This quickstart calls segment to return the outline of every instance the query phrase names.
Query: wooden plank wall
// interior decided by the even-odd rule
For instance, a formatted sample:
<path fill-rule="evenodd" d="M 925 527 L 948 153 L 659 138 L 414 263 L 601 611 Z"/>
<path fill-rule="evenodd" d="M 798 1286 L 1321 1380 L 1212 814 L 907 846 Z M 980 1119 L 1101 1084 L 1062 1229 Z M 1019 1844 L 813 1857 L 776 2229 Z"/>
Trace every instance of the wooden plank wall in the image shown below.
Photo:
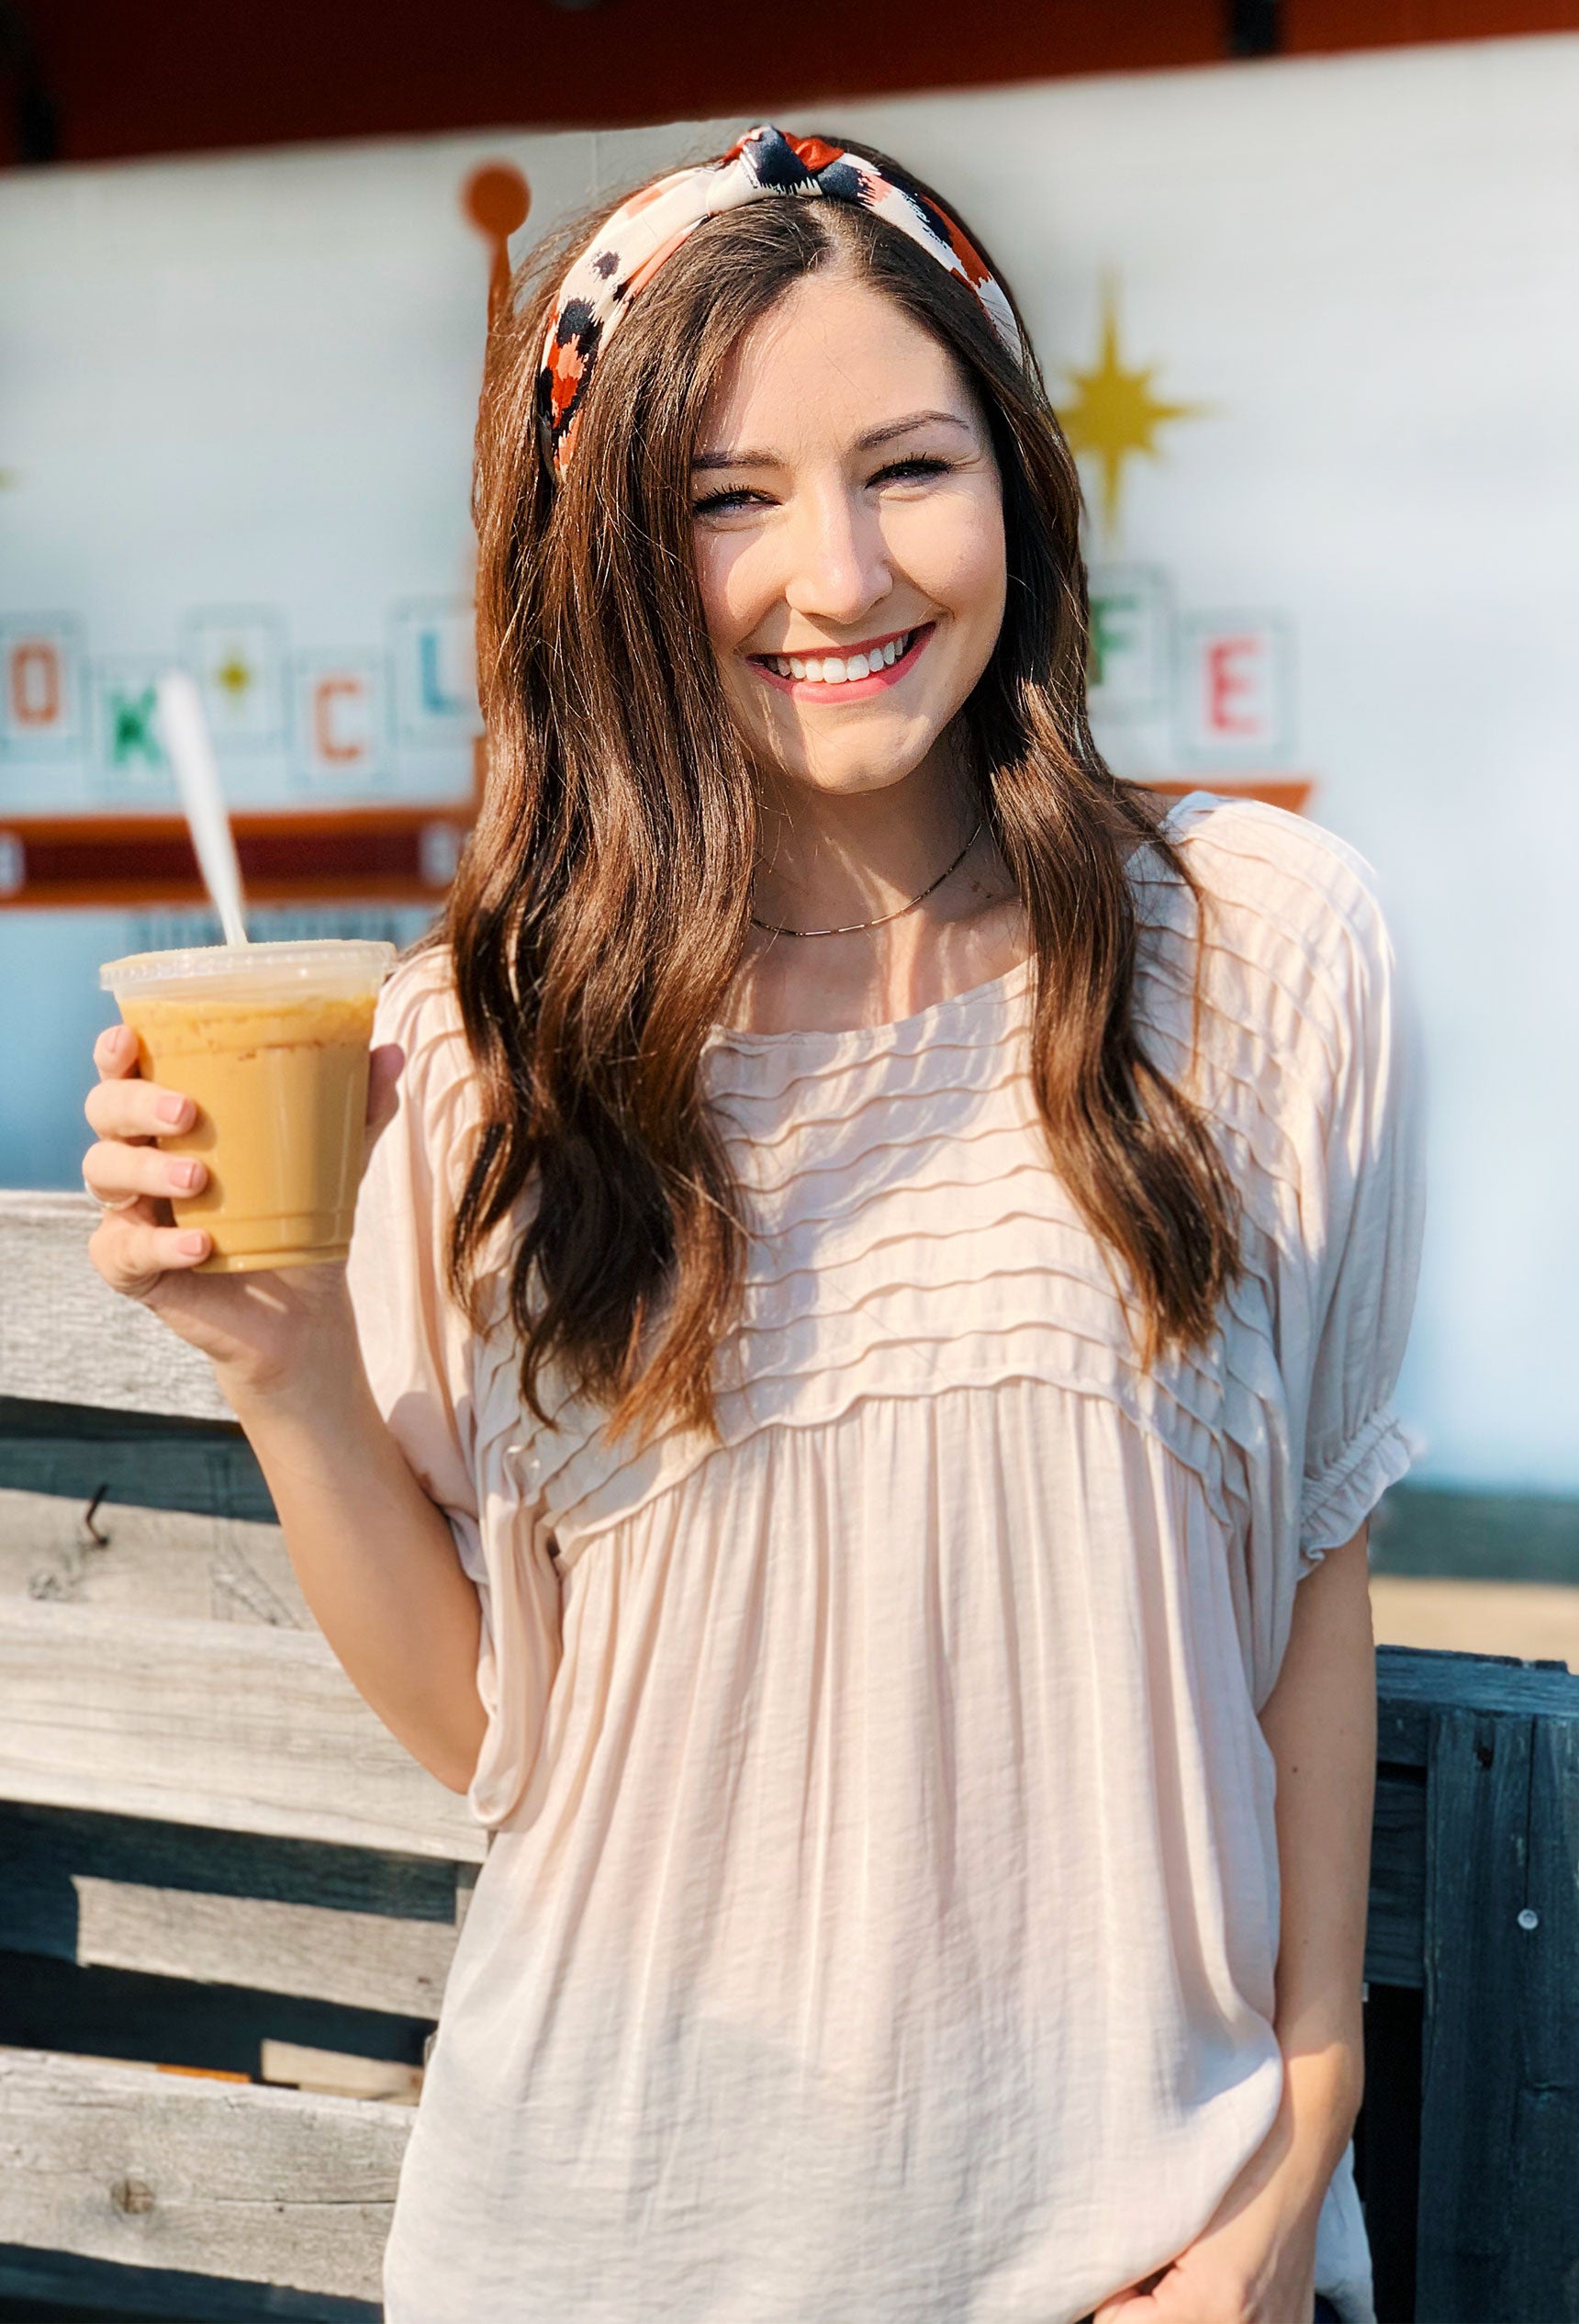
<path fill-rule="evenodd" d="M 66 2253 L 99 2285 L 106 2313 L 368 2320 L 376 2315 L 378 2261 L 423 2056 L 485 1843 L 462 1803 L 409 1759 L 356 1696 L 314 1629 L 245 1450 L 206 1375 L 144 1312 L 101 1291 L 84 1263 L 85 1199 L 0 1197 L 0 1278 L 23 1288 L 0 1319 L 0 2295 L 62 2283 Z M 1579 2324 L 1579 2257 L 1572 2227 L 1579 2110 L 1579 1678 L 1556 1667 L 1383 1648 L 1379 1656 L 1379 1768 L 1366 1969 L 1369 2092 L 1356 2148 L 1384 2324 Z"/>

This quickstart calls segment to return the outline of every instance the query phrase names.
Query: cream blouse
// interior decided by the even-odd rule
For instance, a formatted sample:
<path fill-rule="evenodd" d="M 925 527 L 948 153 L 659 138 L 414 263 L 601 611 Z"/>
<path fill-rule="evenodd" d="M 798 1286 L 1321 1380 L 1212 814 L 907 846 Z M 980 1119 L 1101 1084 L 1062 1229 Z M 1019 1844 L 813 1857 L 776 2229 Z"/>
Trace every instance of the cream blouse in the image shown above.
<path fill-rule="evenodd" d="M 1031 963 L 889 1026 L 845 1031 L 708 1037 L 707 1083 L 756 1217 L 742 1329 L 720 1356 L 722 1443 L 675 1427 L 644 1454 L 608 1445 L 596 1411 L 562 1394 L 550 1428 L 524 1411 L 508 1331 L 470 1332 L 442 1289 L 444 1211 L 463 1175 L 476 1090 L 442 954 L 415 957 L 389 981 L 376 1031 L 407 1050 L 399 1116 L 378 1147 L 360 1201 L 351 1279 L 375 1392 L 414 1469 L 449 1518 L 485 1614 L 478 1679 L 489 1723 L 469 1802 L 493 1836 L 457 1951 L 402 2178 L 385 2266 L 387 2324 L 1067 2324 L 1193 2240 L 1277 2113 L 1282 2067 L 1271 2024 L 1279 1919 L 1273 1762 L 1257 1721 L 1279 1672 L 1299 1579 L 1355 1531 L 1408 1460 L 1390 1404 L 1414 1291 L 1421 1199 L 1386 937 L 1363 863 L 1337 838 L 1271 808 L 1194 795 L 1170 821 L 1208 902 L 1199 995 L 1200 1092 L 1242 1195 L 1244 1271 L 1208 1349 L 1137 1370 L 1114 1276 L 1047 1160 L 1026 1072 Z M 1134 870 L 1144 924 L 1137 1013 L 1148 1053 L 1174 1076 L 1189 1068 L 1196 910 L 1149 852 Z M 1365 2235 L 1347 2156 L 1323 2208 L 1317 2280 L 1350 2324 L 1372 2324 Z"/>

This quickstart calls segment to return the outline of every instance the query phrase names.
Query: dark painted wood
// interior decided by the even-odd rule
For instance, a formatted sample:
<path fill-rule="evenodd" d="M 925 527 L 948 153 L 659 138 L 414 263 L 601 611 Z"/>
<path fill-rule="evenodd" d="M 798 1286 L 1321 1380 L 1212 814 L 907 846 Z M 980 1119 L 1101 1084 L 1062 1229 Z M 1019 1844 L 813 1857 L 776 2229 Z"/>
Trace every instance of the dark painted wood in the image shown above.
<path fill-rule="evenodd" d="M 166 2324 L 380 2324 L 382 2309 L 373 2303 L 162 2270 L 141 2269 L 0 2244 L 0 2324 L 69 2324 L 72 2317 L 91 2324 L 123 2316 L 166 2320 Z"/>
<path fill-rule="evenodd" d="M 1529 2212 L 1516 2170 L 1516 2126 L 1520 2071 L 1516 2011 L 1527 1939 L 1516 1918 L 1524 1904 L 1533 1721 L 1491 1709 L 1446 1707 L 1432 1717 L 1428 1774 L 1428 1859 L 1417 2297 L 1419 2315 L 1433 2324 L 1559 2324 L 1509 2305 L 1514 2253 L 1553 2228 Z"/>
<path fill-rule="evenodd" d="M 1383 1645 L 1377 1649 L 1378 1765 L 1426 1767 L 1428 1758 L 1432 1718 L 1439 1709 L 1449 1707 L 1507 1716 L 1579 1720 L 1579 1678 L 1560 1662 L 1528 1662 L 1510 1657 Z"/>
<path fill-rule="evenodd" d="M 1516 1948 L 1519 1971 L 1505 2011 L 1505 2033 L 1519 2060 L 1512 2164 L 1521 2216 L 1529 2225 L 1509 2257 L 1508 2311 L 1518 2318 L 1563 2324 L 1579 2319 L 1579 1726 L 1540 1721 L 1532 1735 L 1524 1914 L 1536 1915 L 1534 1925 L 1520 1925 Z"/>
<path fill-rule="evenodd" d="M 1422 1960 L 1426 1867 L 1426 1789 L 1423 1769 L 1383 1768 L 1379 1769 L 1373 1825 L 1365 1966 L 1366 1980 L 1383 1985 L 1418 1988 L 1424 1980 Z"/>
<path fill-rule="evenodd" d="M 75 1962 L 77 1952 L 77 1897 L 73 1876 L 452 1924 L 455 1917 L 456 1868 L 442 1860 L 66 1810 L 0 1802 L 0 1952 L 33 1954 Z"/>
<path fill-rule="evenodd" d="M 97 1968 L 85 1969 L 41 1956 L 0 1955 L 0 2044 L 246 2074 L 257 2078 L 263 2038 L 368 2058 L 420 2066 L 433 2020 L 405 2017 L 309 1999 Z"/>
<path fill-rule="evenodd" d="M 88 1503 L 97 1494 L 110 1502 L 268 1522 L 276 1515 L 254 1455 L 239 1425 L 128 1413 L 97 1408 L 0 1398 L 0 1488 L 47 1493 Z"/>
<path fill-rule="evenodd" d="M 1412 2324 L 1416 2312 L 1416 2244 L 1419 2166 L 1419 2134 L 1424 1996 L 1417 1983 L 1408 1989 L 1372 1982 L 1364 2005 L 1365 2094 L 1355 2132 L 1355 2168 L 1372 2256 L 1378 2324 Z"/>

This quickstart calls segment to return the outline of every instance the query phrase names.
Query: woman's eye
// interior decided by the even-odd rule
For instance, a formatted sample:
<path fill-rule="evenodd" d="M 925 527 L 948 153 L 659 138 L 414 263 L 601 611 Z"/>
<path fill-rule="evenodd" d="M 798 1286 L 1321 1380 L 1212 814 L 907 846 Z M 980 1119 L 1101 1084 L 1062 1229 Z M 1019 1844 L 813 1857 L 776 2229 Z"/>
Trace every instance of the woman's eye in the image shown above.
<path fill-rule="evenodd" d="M 693 503 L 693 516 L 722 512 L 744 507 L 758 497 L 745 488 L 735 488 L 706 496 Z"/>
<path fill-rule="evenodd" d="M 870 481 L 877 484 L 889 477 L 926 477 L 947 472 L 950 463 L 934 455 L 917 455 L 911 458 L 890 464 L 879 471 Z"/>
<path fill-rule="evenodd" d="M 935 455 L 918 455 L 887 465 L 873 475 L 868 482 L 875 486 L 890 479 L 913 480 L 948 472 L 951 463 Z M 763 501 L 763 495 L 748 488 L 723 488 L 692 502 L 693 517 L 734 512 Z"/>

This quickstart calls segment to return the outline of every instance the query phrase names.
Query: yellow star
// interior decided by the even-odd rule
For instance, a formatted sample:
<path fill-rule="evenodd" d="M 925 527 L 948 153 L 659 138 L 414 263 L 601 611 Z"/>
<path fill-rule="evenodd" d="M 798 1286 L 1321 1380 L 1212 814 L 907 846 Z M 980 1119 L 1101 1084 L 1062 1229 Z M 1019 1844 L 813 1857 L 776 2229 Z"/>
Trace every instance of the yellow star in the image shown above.
<path fill-rule="evenodd" d="M 233 653 L 214 672 L 215 682 L 225 690 L 237 704 L 252 682 L 253 674 L 239 654 Z"/>
<path fill-rule="evenodd" d="M 1077 399 L 1058 413 L 1073 453 L 1092 455 L 1101 466 L 1103 530 L 1110 538 L 1115 533 L 1125 460 L 1137 452 L 1159 457 L 1156 431 L 1162 422 L 1202 414 L 1210 408 L 1199 403 L 1161 403 L 1151 395 L 1150 383 L 1158 365 L 1126 370 L 1119 357 L 1117 309 L 1111 285 L 1103 286 L 1101 354 L 1097 366 L 1091 371 L 1068 370 L 1080 391 Z"/>

